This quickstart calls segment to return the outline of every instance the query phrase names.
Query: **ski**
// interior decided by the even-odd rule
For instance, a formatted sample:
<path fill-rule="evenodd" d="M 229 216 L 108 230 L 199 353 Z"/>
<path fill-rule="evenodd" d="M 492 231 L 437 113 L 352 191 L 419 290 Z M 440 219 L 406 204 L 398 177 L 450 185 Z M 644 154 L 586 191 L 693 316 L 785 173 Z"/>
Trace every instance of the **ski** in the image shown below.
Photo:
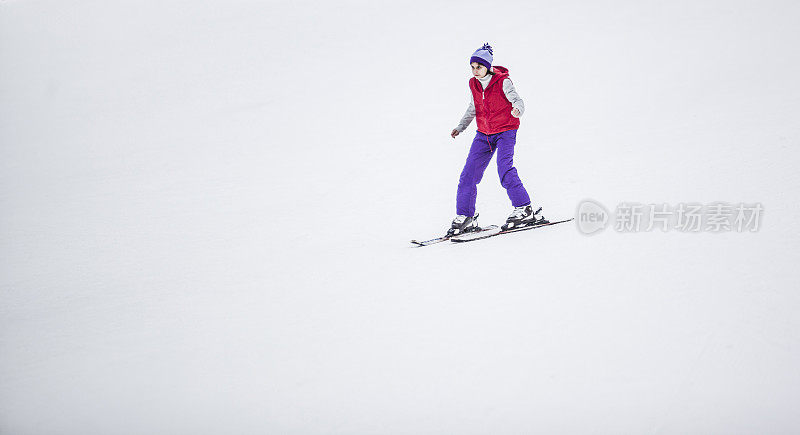
<path fill-rule="evenodd" d="M 499 226 L 493 225 L 486 228 L 488 229 L 494 227 L 500 231 L 480 232 L 474 233 L 474 237 L 467 237 L 451 238 L 451 241 L 459 243 L 484 239 L 498 235 L 534 229 L 563 223 L 572 221 L 574 218 L 552 222 L 539 223 L 522 227 L 505 230 L 499 230 Z M 466 234 L 463 236 L 468 236 L 471 234 Z"/>
<path fill-rule="evenodd" d="M 411 240 L 410 242 L 418 247 L 422 247 L 427 246 L 434 244 L 443 242 L 449 240 L 449 237 L 445 236 L 441 236 L 443 237 L 438 237 L 433 239 L 422 241 L 415 240 Z"/>
<path fill-rule="evenodd" d="M 502 230 L 496 225 L 492 225 L 485 227 L 478 230 L 451 237 L 449 241 L 456 242 L 463 242 L 485 238 L 493 236 L 498 234 Z"/>
<path fill-rule="evenodd" d="M 491 235 L 496 235 L 501 229 L 495 225 L 490 225 L 492 226 L 477 229 L 477 230 L 453 236 L 444 236 L 424 241 L 412 240 L 410 242 L 418 247 L 423 247 L 443 242 L 448 240 L 455 241 L 467 241 L 478 237 L 482 238 Z"/>

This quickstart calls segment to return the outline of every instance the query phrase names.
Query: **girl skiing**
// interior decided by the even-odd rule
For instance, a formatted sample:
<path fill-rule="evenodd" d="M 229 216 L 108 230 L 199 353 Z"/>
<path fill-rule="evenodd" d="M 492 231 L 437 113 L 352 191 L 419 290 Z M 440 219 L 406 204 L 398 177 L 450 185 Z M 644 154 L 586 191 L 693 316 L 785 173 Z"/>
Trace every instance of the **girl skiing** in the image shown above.
<path fill-rule="evenodd" d="M 453 236 L 478 229 L 477 222 L 478 215 L 475 211 L 478 184 L 493 155 L 497 151 L 497 166 L 501 185 L 505 188 L 514 209 L 503 226 L 503 230 L 527 225 L 539 221 L 537 215 L 541 209 L 534 212 L 528 194 L 521 181 L 513 164 L 514 149 L 517 130 L 520 124 L 519 118 L 524 112 L 524 102 L 517 93 L 509 76 L 509 70 L 501 66 L 492 66 L 493 56 L 492 47 L 487 43 L 475 51 L 470 59 L 473 77 L 469 80 L 469 87 L 473 97 L 466 112 L 458 125 L 450 134 L 454 138 L 468 127 L 473 118 L 477 118 L 477 131 L 469 151 L 465 165 L 461 173 L 457 190 L 456 205 L 457 215 L 446 235 Z"/>

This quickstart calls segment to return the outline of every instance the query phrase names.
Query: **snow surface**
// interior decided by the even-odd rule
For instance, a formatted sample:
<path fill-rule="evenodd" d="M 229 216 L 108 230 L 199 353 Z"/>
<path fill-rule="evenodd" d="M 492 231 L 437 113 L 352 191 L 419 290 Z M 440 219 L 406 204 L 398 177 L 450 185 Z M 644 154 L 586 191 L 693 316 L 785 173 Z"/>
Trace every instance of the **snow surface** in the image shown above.
<path fill-rule="evenodd" d="M 0 434 L 69 434 L 787 434 L 800 432 L 800 267 L 798 217 L 800 145 L 800 2 L 787 1 L 334 2 L 17 0 L 0 2 Z M 475 126 L 454 140 L 448 135 L 468 105 L 468 56 L 486 40 L 495 47 L 495 63 L 508 67 L 527 108 L 518 137 L 516 165 L 530 192 L 549 217 L 570 217 L 585 197 L 612 207 L 621 202 L 762 202 L 766 211 L 758 233 L 603 233 L 588 238 L 569 224 L 471 243 L 412 248 L 407 240 L 441 234 L 453 217 L 457 181 Z M 500 223 L 511 209 L 492 164 L 479 188 L 478 210 L 484 223 Z"/>

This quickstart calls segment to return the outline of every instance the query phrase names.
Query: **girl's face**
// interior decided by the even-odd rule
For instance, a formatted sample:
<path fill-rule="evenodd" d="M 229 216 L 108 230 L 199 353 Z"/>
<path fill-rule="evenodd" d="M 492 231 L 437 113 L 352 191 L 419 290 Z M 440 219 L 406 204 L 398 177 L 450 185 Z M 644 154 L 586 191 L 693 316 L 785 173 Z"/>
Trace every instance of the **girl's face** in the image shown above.
<path fill-rule="evenodd" d="M 471 65 L 473 75 L 478 78 L 482 78 L 486 76 L 488 72 L 488 69 L 483 65 L 476 62 L 472 62 Z"/>

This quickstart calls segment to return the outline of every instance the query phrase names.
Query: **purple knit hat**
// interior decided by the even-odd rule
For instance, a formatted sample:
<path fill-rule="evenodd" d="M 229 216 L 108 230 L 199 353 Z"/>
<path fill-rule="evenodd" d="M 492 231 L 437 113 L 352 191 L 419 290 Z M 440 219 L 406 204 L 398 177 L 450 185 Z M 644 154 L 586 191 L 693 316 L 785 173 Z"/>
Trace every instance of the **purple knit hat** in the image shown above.
<path fill-rule="evenodd" d="M 491 46 L 486 42 L 482 47 L 475 51 L 470 59 L 470 63 L 475 62 L 484 65 L 487 69 L 491 70 L 491 67 L 493 59 L 493 51 Z"/>

